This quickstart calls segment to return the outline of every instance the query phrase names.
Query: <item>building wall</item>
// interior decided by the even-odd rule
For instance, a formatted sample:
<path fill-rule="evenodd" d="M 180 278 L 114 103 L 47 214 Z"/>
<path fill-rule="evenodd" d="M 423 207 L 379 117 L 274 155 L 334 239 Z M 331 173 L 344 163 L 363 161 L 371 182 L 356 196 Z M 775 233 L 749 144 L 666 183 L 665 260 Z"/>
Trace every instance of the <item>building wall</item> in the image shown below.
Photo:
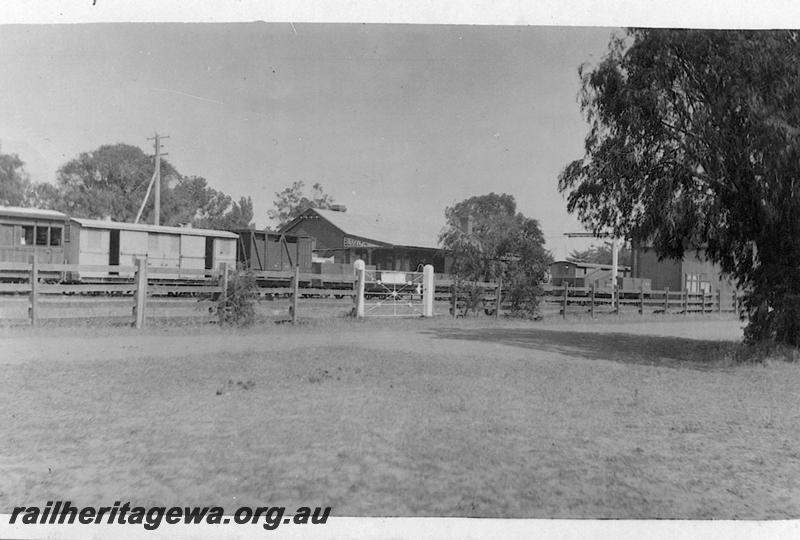
<path fill-rule="evenodd" d="M 667 259 L 659 261 L 656 254 L 653 250 L 644 248 L 635 248 L 634 253 L 634 277 L 651 279 L 653 290 L 662 290 L 668 287 L 670 290 L 677 291 L 687 289 L 687 276 L 690 289 L 695 288 L 697 293 L 703 287 L 709 288 L 711 293 L 715 293 L 720 289 L 725 295 L 732 292 L 736 289 L 728 280 L 720 275 L 720 267 L 705 258 L 701 251 L 691 250 L 686 252 L 683 260 Z"/>
<path fill-rule="evenodd" d="M 681 262 L 671 259 L 665 259 L 659 262 L 658 257 L 654 251 L 641 248 L 634 249 L 633 264 L 633 277 L 638 278 L 650 278 L 653 290 L 664 290 L 666 287 L 673 291 L 682 290 L 683 286 L 682 281 L 682 271 Z"/>

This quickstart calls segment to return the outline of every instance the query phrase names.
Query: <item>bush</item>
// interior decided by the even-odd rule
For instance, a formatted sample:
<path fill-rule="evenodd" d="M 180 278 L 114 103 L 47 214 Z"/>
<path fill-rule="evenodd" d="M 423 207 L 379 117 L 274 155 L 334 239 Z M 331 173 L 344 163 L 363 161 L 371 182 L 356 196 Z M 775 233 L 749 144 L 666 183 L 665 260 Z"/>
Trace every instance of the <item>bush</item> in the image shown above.
<path fill-rule="evenodd" d="M 537 319 L 541 317 L 540 306 L 540 300 L 544 293 L 543 287 L 533 282 L 524 280 L 519 280 L 509 284 L 504 296 L 509 300 L 511 307 L 511 312 L 512 316 L 532 319 Z"/>
<path fill-rule="evenodd" d="M 251 325 L 255 320 L 255 305 L 258 291 L 256 280 L 252 272 L 236 272 L 230 274 L 225 295 L 220 295 L 217 307 L 217 313 L 220 324 L 225 324 L 241 326 Z"/>

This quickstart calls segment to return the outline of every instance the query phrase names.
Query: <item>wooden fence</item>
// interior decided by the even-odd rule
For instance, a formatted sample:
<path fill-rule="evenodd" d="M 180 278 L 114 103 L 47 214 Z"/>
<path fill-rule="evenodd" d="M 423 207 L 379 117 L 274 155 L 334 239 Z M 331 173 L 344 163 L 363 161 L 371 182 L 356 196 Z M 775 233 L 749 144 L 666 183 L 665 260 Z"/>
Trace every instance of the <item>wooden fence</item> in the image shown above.
<path fill-rule="evenodd" d="M 148 322 L 176 321 L 201 323 L 217 321 L 219 317 L 217 310 L 227 291 L 228 279 L 233 275 L 224 265 L 218 270 L 163 268 L 148 267 L 143 259 L 138 260 L 136 266 L 51 264 L 40 264 L 32 257 L 28 263 L 0 263 L 0 272 L 7 276 L 10 270 L 16 274 L 16 282 L 0 282 L 0 322 L 7 324 L 27 324 L 38 326 L 44 321 L 102 320 L 107 323 L 131 325 L 140 328 Z M 296 322 L 300 310 L 305 317 L 324 317 L 334 313 L 347 314 L 352 309 L 354 292 L 351 285 L 337 280 L 342 276 L 294 273 L 276 276 L 288 280 L 289 286 L 258 287 L 257 311 L 260 315 Z M 62 277 L 71 274 L 92 274 L 94 282 L 62 282 Z M 339 283 L 336 288 L 325 287 L 329 283 Z"/>
<path fill-rule="evenodd" d="M 599 315 L 623 315 L 684 314 L 738 313 L 741 305 L 741 298 L 737 292 L 724 293 L 719 290 L 713 293 L 661 290 L 635 290 L 587 287 L 556 287 L 545 285 L 539 308 L 543 317 L 553 316 L 586 315 L 592 317 Z M 512 307 L 507 296 L 498 284 L 484 283 L 480 300 L 474 308 L 477 313 L 483 312 L 488 315 L 498 316 L 511 311 Z M 468 308 L 470 303 L 465 295 L 451 286 L 450 290 L 436 294 L 438 311 L 441 315 L 443 306 L 453 316 L 463 315 Z"/>
<path fill-rule="evenodd" d="M 230 272 L 224 266 L 220 271 L 148 267 L 143 259 L 133 266 L 41 264 L 32 258 L 28 263 L 0 263 L 0 271 L 13 271 L 24 277 L 16 282 L 0 282 L 0 322 L 38 325 L 44 320 L 94 319 L 142 327 L 149 321 L 190 320 L 194 322 L 209 322 L 218 320 L 217 306 L 226 293 Z M 622 290 L 545 286 L 540 308 L 542 316 L 584 315 L 592 317 L 611 314 L 681 314 L 730 313 L 738 311 L 740 300 L 735 293 L 724 294 L 720 291 L 710 294 L 669 291 Z M 306 317 L 328 317 L 348 314 L 354 306 L 353 276 L 300 273 L 296 272 L 270 273 L 271 278 L 279 277 L 289 285 L 258 287 L 257 311 L 259 315 L 296 322 L 300 312 Z M 462 316 L 469 305 L 463 292 L 458 291 L 449 276 L 436 275 L 434 311 L 436 315 Z M 475 313 L 497 317 L 510 312 L 511 307 L 500 283 L 479 283 L 480 298 Z M 110 281 L 99 283 L 63 283 L 55 276 L 88 272 L 109 276 Z M 121 277 L 114 282 L 113 276 L 133 276 L 133 280 Z M 184 281 L 175 280 L 173 276 L 180 276 Z"/>

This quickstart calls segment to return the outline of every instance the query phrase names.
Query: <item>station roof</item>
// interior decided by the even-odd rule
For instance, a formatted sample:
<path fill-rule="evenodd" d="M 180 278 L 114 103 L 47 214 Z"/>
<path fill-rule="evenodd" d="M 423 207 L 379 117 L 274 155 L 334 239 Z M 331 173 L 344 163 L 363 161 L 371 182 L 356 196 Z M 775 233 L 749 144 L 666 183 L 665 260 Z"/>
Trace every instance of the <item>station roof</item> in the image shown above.
<path fill-rule="evenodd" d="M 308 209 L 300 216 L 285 226 L 282 230 L 288 230 L 310 214 L 316 214 L 330 223 L 346 235 L 393 247 L 403 247 L 433 249 L 441 249 L 438 242 L 439 230 L 433 230 L 413 220 L 402 221 L 381 216 L 370 216 L 356 213 L 319 209 Z"/>
<path fill-rule="evenodd" d="M 51 210 L 8 206 L 0 206 L 0 215 L 11 217 L 31 218 L 54 219 L 59 219 L 66 220 L 67 216 L 63 213 Z"/>
<path fill-rule="evenodd" d="M 134 231 L 201 236 L 210 236 L 235 239 L 239 237 L 234 233 L 226 231 L 185 227 L 157 226 L 149 224 L 136 224 L 106 220 L 98 220 L 79 218 L 71 218 L 71 220 L 86 228 L 126 230 Z"/>

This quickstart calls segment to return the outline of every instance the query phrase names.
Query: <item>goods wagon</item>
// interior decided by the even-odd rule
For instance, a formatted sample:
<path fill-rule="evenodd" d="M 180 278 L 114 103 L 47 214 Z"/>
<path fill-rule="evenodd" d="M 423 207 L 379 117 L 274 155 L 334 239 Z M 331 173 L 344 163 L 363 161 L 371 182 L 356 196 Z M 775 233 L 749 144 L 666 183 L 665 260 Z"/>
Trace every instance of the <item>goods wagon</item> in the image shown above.
<path fill-rule="evenodd" d="M 71 264 L 86 265 L 110 265 L 133 266 L 137 258 L 147 257 L 148 268 L 178 268 L 178 273 L 158 273 L 157 277 L 163 279 L 192 279 L 203 278 L 200 274 L 180 271 L 189 270 L 218 269 L 223 262 L 235 268 L 237 235 L 231 232 L 185 227 L 174 227 L 124 223 L 107 220 L 98 220 L 71 218 L 68 223 L 68 230 L 66 248 L 67 259 Z M 133 277 L 131 273 L 113 273 L 98 271 L 70 273 L 70 280 L 120 279 Z"/>
<path fill-rule="evenodd" d="M 312 257 L 313 239 L 306 236 L 297 236 L 251 229 L 238 229 L 231 231 L 238 235 L 237 260 L 241 268 L 254 271 L 258 276 L 261 272 L 263 277 L 267 277 L 269 272 L 288 272 L 293 270 L 295 265 L 300 266 L 300 272 L 305 273 L 312 271 Z"/>

